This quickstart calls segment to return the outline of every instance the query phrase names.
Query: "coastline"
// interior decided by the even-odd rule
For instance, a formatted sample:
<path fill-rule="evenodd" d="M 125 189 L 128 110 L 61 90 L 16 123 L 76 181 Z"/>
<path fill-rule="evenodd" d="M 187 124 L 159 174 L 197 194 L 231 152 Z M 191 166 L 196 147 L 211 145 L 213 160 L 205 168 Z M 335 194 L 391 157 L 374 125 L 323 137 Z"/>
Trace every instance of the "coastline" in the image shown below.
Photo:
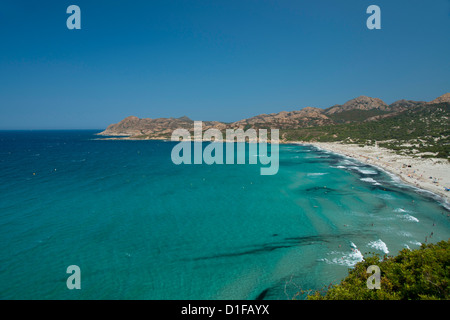
<path fill-rule="evenodd" d="M 450 189 L 450 163 L 444 159 L 432 158 L 415 158 L 403 155 L 399 155 L 388 149 L 379 147 L 378 145 L 361 147 L 355 144 L 343 144 L 339 142 L 314 142 L 292 141 L 280 141 L 279 144 L 309 145 L 358 160 L 363 163 L 374 166 L 384 171 L 397 177 L 406 184 L 422 190 L 428 191 L 442 199 L 444 206 L 450 209 L 450 191 L 445 191 L 444 187 Z M 102 137 L 95 140 L 115 140 L 142 141 L 149 140 L 172 141 L 169 139 L 165 139 L 161 137 L 156 137 L 136 138 L 125 135 L 117 136 Z M 226 140 L 222 142 L 232 142 Z"/>
<path fill-rule="evenodd" d="M 303 145 L 311 145 L 315 147 L 355 159 L 363 163 L 377 167 L 399 178 L 405 183 L 409 185 L 432 193 L 440 197 L 448 209 L 450 206 L 450 191 L 445 191 L 444 187 L 450 188 L 450 163 L 444 159 L 428 158 L 415 158 L 397 154 L 390 150 L 376 146 L 367 146 L 361 147 L 354 144 L 343 144 L 335 142 L 299 142 L 292 142 L 292 144 Z"/>

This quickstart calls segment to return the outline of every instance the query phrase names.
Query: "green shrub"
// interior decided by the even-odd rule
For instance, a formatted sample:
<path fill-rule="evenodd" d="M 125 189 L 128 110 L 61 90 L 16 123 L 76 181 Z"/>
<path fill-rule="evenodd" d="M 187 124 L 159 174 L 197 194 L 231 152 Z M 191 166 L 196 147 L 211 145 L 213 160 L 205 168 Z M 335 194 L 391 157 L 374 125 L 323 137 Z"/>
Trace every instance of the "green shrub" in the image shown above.
<path fill-rule="evenodd" d="M 381 260 L 378 255 L 365 257 L 364 261 L 357 263 L 354 268 L 349 271 L 349 275 L 339 284 L 329 286 L 327 292 L 316 291 L 308 296 L 308 300 L 418 300 L 425 299 L 429 300 L 450 299 L 449 289 L 450 273 L 450 240 L 434 244 L 422 245 L 419 249 L 413 250 L 403 249 L 396 257 L 388 256 Z M 370 265 L 378 265 L 381 271 L 381 289 L 368 289 L 367 280 L 370 275 L 366 271 Z"/>

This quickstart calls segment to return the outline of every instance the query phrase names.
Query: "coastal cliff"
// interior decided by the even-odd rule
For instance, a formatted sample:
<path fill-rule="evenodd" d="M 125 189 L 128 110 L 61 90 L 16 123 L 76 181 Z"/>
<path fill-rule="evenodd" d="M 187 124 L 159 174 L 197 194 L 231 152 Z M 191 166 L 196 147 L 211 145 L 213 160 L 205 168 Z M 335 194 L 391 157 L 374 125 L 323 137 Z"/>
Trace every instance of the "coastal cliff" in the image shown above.
<path fill-rule="evenodd" d="M 330 126 L 345 123 L 353 123 L 374 121 L 397 116 L 406 111 L 421 111 L 420 107 L 433 105 L 450 103 L 450 93 L 447 93 L 429 102 L 406 100 L 400 100 L 388 105 L 380 99 L 365 96 L 361 96 L 348 101 L 342 105 L 337 105 L 324 109 L 312 107 L 306 107 L 298 110 L 267 114 L 262 114 L 249 118 L 230 123 L 215 121 L 203 121 L 203 129 L 215 128 L 221 130 L 228 129 L 271 128 L 293 130 L 302 128 Z M 135 116 L 130 116 L 117 123 L 109 125 L 106 129 L 98 134 L 105 136 L 125 136 L 139 138 L 168 138 L 174 129 L 181 128 L 192 130 L 193 120 L 185 116 L 178 118 L 139 118 Z"/>
<path fill-rule="evenodd" d="M 280 141 L 286 143 L 295 141 L 312 142 L 335 142 L 350 143 L 362 145 L 377 145 L 408 156 L 450 158 L 450 93 L 447 93 L 429 102 L 406 100 L 400 100 L 388 105 L 380 99 L 363 96 L 350 100 L 342 105 L 337 105 L 324 109 L 308 107 L 298 110 L 267 114 L 262 114 L 249 118 L 230 123 L 215 121 L 203 121 L 203 130 L 214 128 L 223 132 L 227 129 L 280 129 Z M 139 118 L 135 116 L 130 116 L 117 123 L 109 125 L 107 129 L 97 134 L 108 139 L 125 139 L 129 140 L 146 139 L 170 139 L 172 132 L 179 128 L 193 132 L 193 120 L 185 116 L 178 118 Z"/>

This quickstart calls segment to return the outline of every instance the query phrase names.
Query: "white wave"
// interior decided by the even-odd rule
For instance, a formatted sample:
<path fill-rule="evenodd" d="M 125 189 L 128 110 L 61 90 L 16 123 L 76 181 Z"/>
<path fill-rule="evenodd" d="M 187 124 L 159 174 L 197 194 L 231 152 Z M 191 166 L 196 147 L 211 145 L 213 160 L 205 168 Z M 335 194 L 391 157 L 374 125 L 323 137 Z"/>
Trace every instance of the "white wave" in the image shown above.
<path fill-rule="evenodd" d="M 391 180 L 397 184 L 395 185 L 404 186 L 409 186 L 405 184 L 405 183 L 400 177 L 393 173 L 384 169 L 385 168 L 377 167 L 380 169 L 385 173 L 390 176 Z"/>
<path fill-rule="evenodd" d="M 340 258 L 334 258 L 332 261 L 333 263 L 343 265 L 350 267 L 356 266 L 355 265 L 359 262 L 360 262 L 364 260 L 363 256 L 359 250 L 357 249 L 356 249 L 350 253 L 346 254 L 342 257 Z"/>
<path fill-rule="evenodd" d="M 395 211 L 393 212 L 401 213 L 408 212 L 410 212 L 402 208 L 397 208 L 393 210 Z"/>
<path fill-rule="evenodd" d="M 385 173 L 390 176 L 391 180 L 398 186 L 402 188 L 407 188 L 415 190 L 417 192 L 424 194 L 429 197 L 431 197 L 437 201 L 445 208 L 450 211 L 450 204 L 446 199 L 439 195 L 435 193 L 428 190 L 422 189 L 410 184 L 405 183 L 400 177 L 393 173 L 381 167 L 377 166 L 376 166 L 379 170 L 384 172 Z"/>
<path fill-rule="evenodd" d="M 342 255 L 341 257 L 337 257 L 330 259 L 325 258 L 320 260 L 325 262 L 329 264 L 336 264 L 350 267 L 354 267 L 357 263 L 363 261 L 364 259 L 363 255 L 361 253 L 353 242 L 351 242 L 351 252 L 339 252 L 333 251 L 328 254 L 335 254 Z"/>
<path fill-rule="evenodd" d="M 412 234 L 408 232 L 402 231 L 398 233 L 401 234 L 399 235 L 406 237 L 412 237 Z"/>
<path fill-rule="evenodd" d="M 420 242 L 416 241 L 409 241 L 409 243 L 414 245 L 421 246 L 422 244 Z"/>
<path fill-rule="evenodd" d="M 355 166 L 354 166 L 350 167 L 350 168 L 358 171 L 363 174 L 370 175 L 376 175 L 377 173 L 376 171 L 367 169 L 362 169 L 362 168 Z"/>
<path fill-rule="evenodd" d="M 368 243 L 368 247 L 369 246 L 378 250 L 380 250 L 387 254 L 389 253 L 389 251 L 387 245 L 380 239 L 378 239 L 378 240 Z"/>
<path fill-rule="evenodd" d="M 415 217 L 409 214 L 406 214 L 402 217 L 405 219 L 409 221 L 418 222 L 420 222 L 418 221 L 420 220 Z"/>
<path fill-rule="evenodd" d="M 381 185 L 381 184 L 372 178 L 362 178 L 359 180 L 371 183 L 375 185 Z"/>
<path fill-rule="evenodd" d="M 329 173 L 307 173 L 307 176 L 320 176 L 328 174 Z"/>
<path fill-rule="evenodd" d="M 443 207 L 450 211 L 450 202 L 445 199 L 442 197 L 440 197 L 438 201 L 440 202 Z"/>
<path fill-rule="evenodd" d="M 347 165 L 356 166 L 357 164 L 355 162 L 345 159 L 341 161 L 340 162 L 341 165 L 345 165 L 349 166 Z"/>

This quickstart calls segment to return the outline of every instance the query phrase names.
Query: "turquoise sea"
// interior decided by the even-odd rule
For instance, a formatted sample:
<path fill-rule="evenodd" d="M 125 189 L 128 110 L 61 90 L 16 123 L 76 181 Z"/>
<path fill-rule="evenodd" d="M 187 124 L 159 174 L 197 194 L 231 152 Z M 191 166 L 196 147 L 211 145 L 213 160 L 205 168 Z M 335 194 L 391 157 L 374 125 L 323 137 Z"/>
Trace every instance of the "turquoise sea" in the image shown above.
<path fill-rule="evenodd" d="M 423 241 L 436 242 L 450 238 L 450 212 L 432 194 L 404 185 L 397 179 L 378 169 L 338 155 L 319 150 L 311 146 L 280 145 L 280 171 L 274 176 L 260 176 L 260 165 L 173 165 L 170 157 L 174 142 L 97 140 L 96 131 L 2 131 L 0 138 L 0 299 L 290 299 L 301 289 L 319 289 L 346 276 L 349 268 L 362 259 L 362 255 L 369 252 L 394 255 L 404 248 L 417 249 Z M 68 290 L 66 268 L 75 264 L 81 268 L 81 290 Z"/>

